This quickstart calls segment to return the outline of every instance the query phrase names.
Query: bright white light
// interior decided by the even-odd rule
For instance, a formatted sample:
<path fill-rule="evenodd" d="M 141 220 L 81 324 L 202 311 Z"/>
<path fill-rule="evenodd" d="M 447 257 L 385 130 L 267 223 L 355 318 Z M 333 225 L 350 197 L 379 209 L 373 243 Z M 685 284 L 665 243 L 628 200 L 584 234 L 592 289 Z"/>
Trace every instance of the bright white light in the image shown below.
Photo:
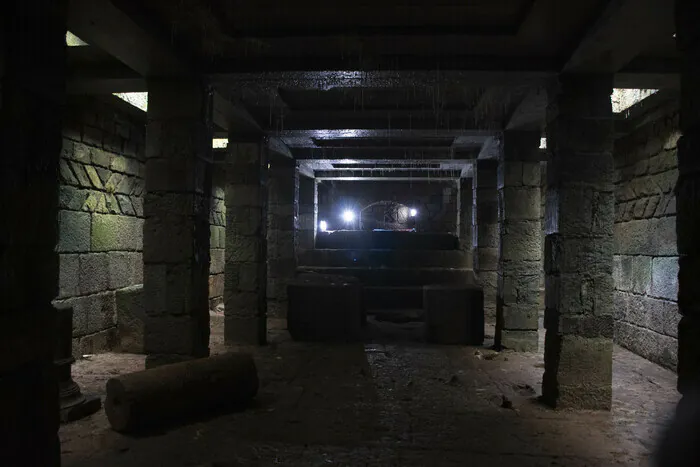
<path fill-rule="evenodd" d="M 327 222 L 322 220 L 319 224 L 319 228 L 321 232 L 326 232 L 327 230 Z"/>
<path fill-rule="evenodd" d="M 343 213 L 342 217 L 344 221 L 344 222 L 349 223 L 353 222 L 355 218 L 355 214 L 353 211 L 347 210 Z"/>
<path fill-rule="evenodd" d="M 414 208 L 413 208 L 409 210 L 410 217 L 416 217 L 417 215 L 417 210 Z"/>

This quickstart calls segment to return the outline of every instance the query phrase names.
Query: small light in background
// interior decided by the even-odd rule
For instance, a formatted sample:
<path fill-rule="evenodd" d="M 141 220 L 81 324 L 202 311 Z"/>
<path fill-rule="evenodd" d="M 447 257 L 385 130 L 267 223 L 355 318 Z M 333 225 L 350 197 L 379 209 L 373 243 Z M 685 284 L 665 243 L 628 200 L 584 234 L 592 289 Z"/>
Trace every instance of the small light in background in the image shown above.
<path fill-rule="evenodd" d="M 321 232 L 326 232 L 327 230 L 327 222 L 323 220 L 319 222 L 319 228 Z"/>
<path fill-rule="evenodd" d="M 410 217 L 416 217 L 417 215 L 417 210 L 415 208 L 411 208 L 409 212 Z"/>
<path fill-rule="evenodd" d="M 349 223 L 353 222 L 355 218 L 355 214 L 353 211 L 347 210 L 345 212 L 344 210 L 342 217 L 344 221 L 344 222 Z"/>

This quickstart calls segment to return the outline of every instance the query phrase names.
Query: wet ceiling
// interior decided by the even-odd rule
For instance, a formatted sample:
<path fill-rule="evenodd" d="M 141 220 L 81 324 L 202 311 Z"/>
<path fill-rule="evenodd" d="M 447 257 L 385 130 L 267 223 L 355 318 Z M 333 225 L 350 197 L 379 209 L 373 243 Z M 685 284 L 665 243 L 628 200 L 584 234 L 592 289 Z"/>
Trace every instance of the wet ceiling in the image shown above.
<path fill-rule="evenodd" d="M 664 0 L 431 0 L 358 0 L 351 2 L 260 0 L 74 0 L 68 28 L 92 45 L 69 53 L 69 87 L 73 92 L 142 91 L 148 78 L 202 74 L 212 81 L 222 102 L 234 108 L 217 136 L 258 131 L 281 141 L 287 154 L 304 161 L 329 160 L 322 170 L 337 170 L 330 161 L 352 160 L 354 164 L 390 162 L 398 167 L 422 161 L 457 161 L 465 168 L 477 157 L 491 157 L 500 132 L 506 129 L 542 130 L 546 103 L 545 87 L 561 71 L 615 73 L 618 86 L 650 87 L 675 86 L 677 69 L 671 2 Z"/>

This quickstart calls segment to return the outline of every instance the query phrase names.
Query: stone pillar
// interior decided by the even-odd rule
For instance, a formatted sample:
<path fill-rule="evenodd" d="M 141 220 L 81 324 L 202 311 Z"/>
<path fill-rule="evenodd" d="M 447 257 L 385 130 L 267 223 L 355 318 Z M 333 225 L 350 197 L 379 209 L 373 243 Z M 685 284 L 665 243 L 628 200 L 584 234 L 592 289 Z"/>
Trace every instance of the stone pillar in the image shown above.
<path fill-rule="evenodd" d="M 314 228 L 316 221 L 316 201 L 317 197 L 316 186 L 316 179 L 300 175 L 299 180 L 298 198 L 299 220 L 298 241 L 297 246 L 299 251 L 303 251 L 313 249 L 314 245 L 315 230 Z"/>
<path fill-rule="evenodd" d="M 192 358 L 203 357 L 209 355 L 209 312 L 208 295 L 210 256 L 210 231 L 209 218 L 211 197 L 212 129 L 212 89 L 195 81 L 150 81 L 146 149 L 146 172 L 144 206 L 144 235 L 143 244 L 145 309 L 147 318 L 145 325 L 144 346 L 147 357 L 146 366 L 151 367 Z"/>
<path fill-rule="evenodd" d="M 226 207 L 226 241 L 224 295 L 225 326 L 224 333 L 226 344 L 265 344 L 267 333 L 267 245 L 268 189 L 267 185 L 268 169 L 268 150 L 265 142 L 235 142 L 233 134 L 229 139 L 227 159 L 225 203 Z"/>
<path fill-rule="evenodd" d="M 269 193 L 267 243 L 267 251 L 268 279 L 267 283 L 268 317 L 286 319 L 287 313 L 287 285 L 294 278 L 296 270 L 296 258 L 299 209 L 297 194 L 299 190 L 299 173 L 294 160 L 288 159 L 271 162 L 269 173 Z"/>
<path fill-rule="evenodd" d="M 540 179 L 541 172 L 539 150 L 540 132 L 506 131 L 504 135 L 501 156 L 498 169 L 500 251 L 498 263 L 498 288 L 495 345 L 517 351 L 533 352 L 538 350 L 538 319 L 541 270 L 542 241 L 540 212 L 541 208 Z"/>
<path fill-rule="evenodd" d="M 543 400 L 556 407 L 610 410 L 612 393 L 613 309 L 613 278 L 614 176 L 613 153 L 614 133 L 611 102 L 612 76 L 602 75 L 560 76 L 559 86 L 551 92 L 547 116 L 547 138 L 551 158 L 547 168 L 546 232 L 545 263 L 546 276 L 545 347 L 545 371 L 543 379 Z"/>
<path fill-rule="evenodd" d="M 320 223 L 319 214 L 319 181 L 314 178 L 314 183 L 313 204 L 314 208 L 313 215 L 314 220 L 313 237 L 313 248 L 315 248 L 316 243 L 316 239 L 319 229 L 319 221 Z"/>
<path fill-rule="evenodd" d="M 679 174 L 676 190 L 677 213 L 676 218 L 677 246 L 679 255 L 678 292 L 678 303 L 681 316 L 678 332 L 678 390 L 685 396 L 700 389 L 700 290 L 696 281 L 700 274 L 700 184 L 700 32 L 697 26 L 700 19 L 700 7 L 697 2 L 690 0 L 676 0 L 676 27 L 678 48 L 682 55 L 680 127 L 682 136 L 678 143 L 678 166 Z"/>
<path fill-rule="evenodd" d="M 53 362 L 55 334 L 55 313 L 51 302 L 58 294 L 58 258 L 56 251 L 58 236 L 58 169 L 61 150 L 62 112 L 65 89 L 65 43 L 67 0 L 11 0 L 3 5 L 3 14 L 0 20 L 0 140 L 2 151 L 0 158 L 0 288 L 0 397 L 2 402 L 0 466 L 60 466 L 58 381 Z"/>
<path fill-rule="evenodd" d="M 458 214 L 459 224 L 458 228 L 460 249 L 466 257 L 467 265 L 471 266 L 473 264 L 472 253 L 472 223 L 473 197 L 472 178 L 460 178 L 459 183 L 459 198 L 458 202 L 459 210 Z"/>
<path fill-rule="evenodd" d="M 487 321 L 494 322 L 496 317 L 498 253 L 499 249 L 498 208 L 497 176 L 498 160 L 477 160 L 473 179 L 474 215 L 472 220 L 474 244 L 474 270 L 484 290 L 484 303 L 485 317 Z"/>

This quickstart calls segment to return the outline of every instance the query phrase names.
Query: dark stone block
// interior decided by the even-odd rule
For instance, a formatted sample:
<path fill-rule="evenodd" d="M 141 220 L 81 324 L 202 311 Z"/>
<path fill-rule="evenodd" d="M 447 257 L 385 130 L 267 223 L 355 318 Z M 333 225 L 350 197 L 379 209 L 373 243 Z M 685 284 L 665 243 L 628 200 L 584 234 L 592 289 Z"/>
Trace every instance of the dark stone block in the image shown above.
<path fill-rule="evenodd" d="M 320 274 L 303 274 L 288 286 L 287 292 L 288 298 L 287 327 L 293 339 L 299 341 L 354 341 L 361 338 L 361 333 L 365 318 L 362 288 L 355 278 L 340 277 Z"/>
<path fill-rule="evenodd" d="M 425 315 L 425 336 L 427 341 L 435 343 L 446 344 L 483 345 L 484 335 L 484 293 L 481 287 L 469 285 L 432 285 L 423 287 L 423 303 Z"/>

